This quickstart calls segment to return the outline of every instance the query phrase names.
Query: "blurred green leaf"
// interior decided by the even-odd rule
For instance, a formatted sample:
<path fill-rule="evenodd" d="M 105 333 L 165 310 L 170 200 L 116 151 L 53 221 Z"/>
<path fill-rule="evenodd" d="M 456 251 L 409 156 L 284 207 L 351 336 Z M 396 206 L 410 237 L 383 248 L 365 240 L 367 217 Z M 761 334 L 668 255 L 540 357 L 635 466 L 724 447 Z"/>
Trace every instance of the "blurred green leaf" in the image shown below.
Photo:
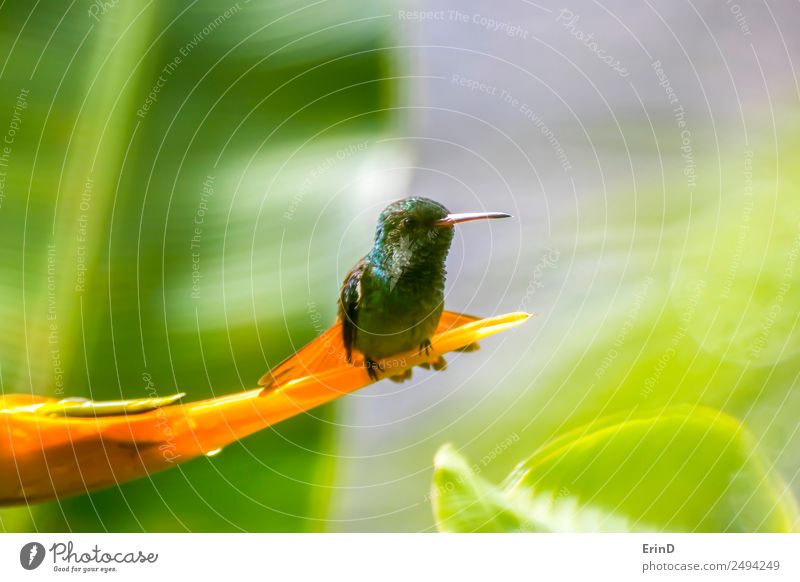
<path fill-rule="evenodd" d="M 713 409 L 681 406 L 654 413 L 610 417 L 575 430 L 549 443 L 518 467 L 499 488 L 480 477 L 478 465 L 471 467 L 450 445 L 442 448 L 436 456 L 432 498 L 439 530 L 452 532 L 567 531 L 644 531 L 777 532 L 794 531 L 798 521 L 797 507 L 786 487 L 771 471 L 768 463 L 757 450 L 751 434 L 735 419 Z"/>
<path fill-rule="evenodd" d="M 396 61 L 386 3 L 336 0 L 302 6 L 283 0 L 269 4 L 216 0 L 189 4 L 107 5 L 92 15 L 88 5 L 65 5 L 46 10 L 24 3 L 4 3 L 0 20 L 0 46 L 9 56 L 2 72 L 5 91 L 0 92 L 0 125 L 5 133 L 14 115 L 22 118 L 3 178 L 6 197 L 0 201 L 0 391 L 107 401 L 154 398 L 185 390 L 191 400 L 253 386 L 263 372 L 319 333 L 333 319 L 340 268 L 331 258 L 342 224 L 384 189 L 371 178 L 385 167 L 406 167 L 400 146 L 382 142 L 396 130 L 393 109 Z M 195 460 L 171 472 L 75 498 L 0 511 L 0 531 L 305 531 L 319 529 L 325 519 L 335 446 L 330 406 L 228 447 L 221 455 Z M 340 253 L 350 265 L 358 257 L 343 243 Z M 399 170 L 392 177 L 398 188 L 405 182 Z"/>

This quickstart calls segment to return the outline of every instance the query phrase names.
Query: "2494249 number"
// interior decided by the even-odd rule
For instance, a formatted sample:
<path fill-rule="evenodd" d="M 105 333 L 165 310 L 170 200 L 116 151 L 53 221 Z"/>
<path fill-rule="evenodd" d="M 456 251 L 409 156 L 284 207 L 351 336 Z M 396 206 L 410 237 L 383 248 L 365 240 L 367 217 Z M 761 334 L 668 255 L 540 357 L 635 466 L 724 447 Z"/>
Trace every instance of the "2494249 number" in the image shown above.
<path fill-rule="evenodd" d="M 731 561 L 730 566 L 730 570 L 734 571 L 737 570 L 758 570 L 762 571 L 773 570 L 777 571 L 780 567 L 780 562 L 776 560 L 771 561 L 757 560 L 749 561 L 751 560 L 743 560 L 741 561 Z"/>

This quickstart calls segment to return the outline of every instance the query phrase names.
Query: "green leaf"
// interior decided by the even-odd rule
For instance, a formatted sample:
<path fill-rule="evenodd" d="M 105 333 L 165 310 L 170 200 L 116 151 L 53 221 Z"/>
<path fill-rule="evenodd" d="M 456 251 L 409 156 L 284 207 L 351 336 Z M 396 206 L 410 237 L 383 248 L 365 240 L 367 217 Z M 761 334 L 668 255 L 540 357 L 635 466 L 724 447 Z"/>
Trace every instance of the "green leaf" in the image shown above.
<path fill-rule="evenodd" d="M 797 506 L 786 486 L 771 472 L 769 464 L 758 451 L 751 435 L 736 419 L 709 408 L 682 406 L 659 411 L 606 418 L 575 430 L 545 445 L 513 472 L 500 487 L 489 483 L 450 446 L 443 447 L 436 456 L 432 496 L 434 512 L 440 530 L 449 532 L 574 531 L 649 531 L 774 532 L 796 531 L 798 520 Z"/>

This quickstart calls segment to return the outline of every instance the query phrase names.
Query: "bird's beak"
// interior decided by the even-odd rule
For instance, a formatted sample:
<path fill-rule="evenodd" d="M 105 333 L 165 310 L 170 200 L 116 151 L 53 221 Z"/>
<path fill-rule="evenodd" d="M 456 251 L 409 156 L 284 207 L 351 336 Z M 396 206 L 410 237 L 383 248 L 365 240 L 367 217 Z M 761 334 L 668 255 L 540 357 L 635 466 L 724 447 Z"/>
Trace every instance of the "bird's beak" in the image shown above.
<path fill-rule="evenodd" d="M 460 223 L 477 220 L 507 218 L 511 217 L 510 214 L 498 212 L 485 212 L 481 213 L 458 213 L 450 214 L 434 223 L 437 226 L 451 226 Z"/>

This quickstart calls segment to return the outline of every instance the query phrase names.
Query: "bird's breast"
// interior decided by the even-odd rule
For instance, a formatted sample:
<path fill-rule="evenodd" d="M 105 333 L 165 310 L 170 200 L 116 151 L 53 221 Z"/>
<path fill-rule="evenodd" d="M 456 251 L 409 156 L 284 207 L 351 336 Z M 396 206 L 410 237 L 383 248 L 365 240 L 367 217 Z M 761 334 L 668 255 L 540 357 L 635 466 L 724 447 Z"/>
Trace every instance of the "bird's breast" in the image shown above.
<path fill-rule="evenodd" d="M 417 278 L 401 277 L 394 281 L 389 278 L 369 276 L 362 280 L 361 300 L 359 306 L 357 328 L 355 338 L 355 347 L 364 354 L 374 359 L 382 358 L 415 348 L 432 336 L 436 329 L 443 309 L 443 286 L 430 281 L 426 283 Z"/>

